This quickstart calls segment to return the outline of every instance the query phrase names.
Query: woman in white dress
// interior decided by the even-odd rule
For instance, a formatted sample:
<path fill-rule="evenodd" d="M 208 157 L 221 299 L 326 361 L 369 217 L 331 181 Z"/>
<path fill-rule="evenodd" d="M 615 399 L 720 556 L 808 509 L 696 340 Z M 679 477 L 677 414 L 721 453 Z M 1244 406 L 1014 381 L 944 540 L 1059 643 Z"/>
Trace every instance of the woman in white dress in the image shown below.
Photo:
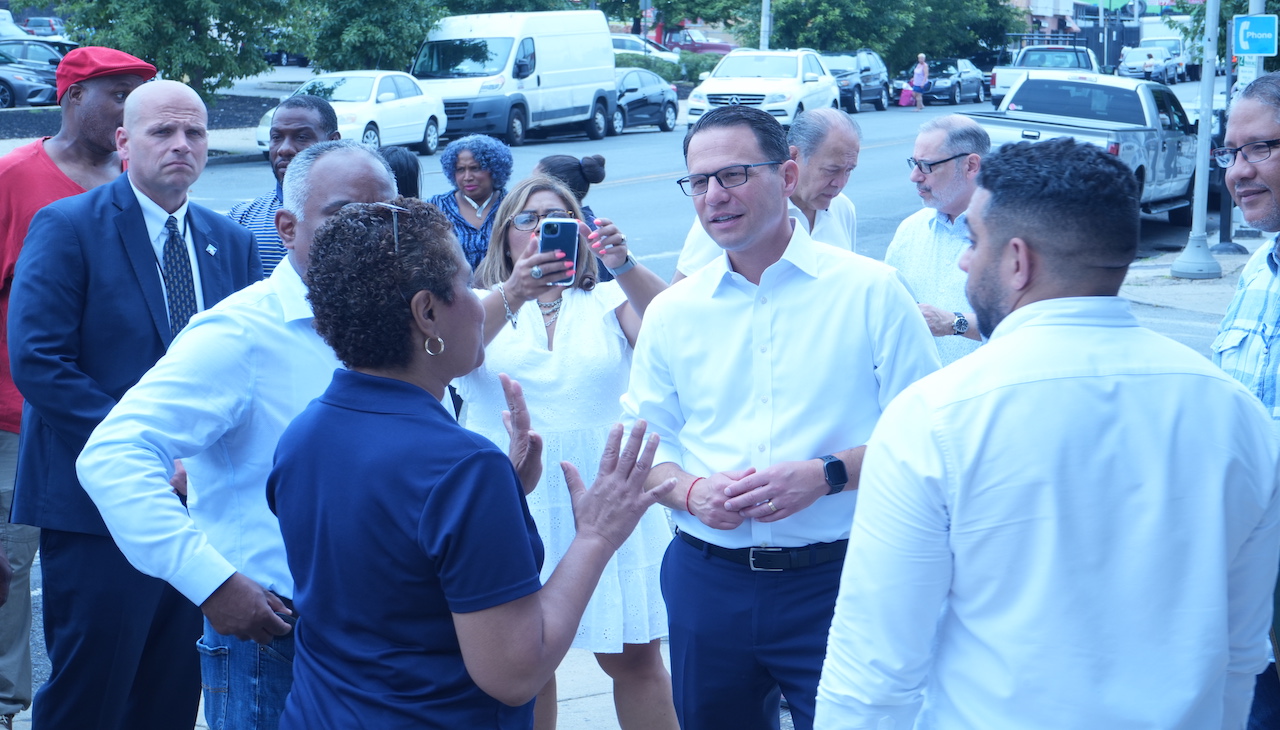
<path fill-rule="evenodd" d="M 627 254 L 626 237 L 606 218 L 594 232 L 580 222 L 577 260 L 537 251 L 539 222 L 548 217 L 582 217 L 576 199 L 559 181 L 537 175 L 514 186 L 499 208 L 487 255 L 475 271 L 476 287 L 492 290 L 485 300 L 485 362 L 479 369 L 455 382 L 466 407 L 465 426 L 487 437 L 506 439 L 506 430 L 499 416 L 507 405 L 498 375 L 503 372 L 520 383 L 543 451 L 544 473 L 527 500 L 547 552 L 542 579 L 550 575 L 574 536 L 574 518 L 559 461 L 571 462 L 590 485 L 610 426 L 620 418 L 619 398 L 627 389 L 632 352 L 646 306 L 667 284 Z M 651 508 L 609 564 L 587 608 L 572 646 L 594 652 L 602 669 L 613 679 L 615 704 L 621 727 L 677 728 L 669 678 L 660 653 L 660 639 L 667 634 L 667 617 L 660 589 L 660 565 L 671 534 L 663 511 Z M 539 695 L 535 709 L 535 729 L 550 730 L 556 723 L 556 691 L 554 678 Z M 616 281 L 597 283 L 597 260 L 616 274 Z M 570 271 L 575 275 L 572 286 L 552 285 Z"/>

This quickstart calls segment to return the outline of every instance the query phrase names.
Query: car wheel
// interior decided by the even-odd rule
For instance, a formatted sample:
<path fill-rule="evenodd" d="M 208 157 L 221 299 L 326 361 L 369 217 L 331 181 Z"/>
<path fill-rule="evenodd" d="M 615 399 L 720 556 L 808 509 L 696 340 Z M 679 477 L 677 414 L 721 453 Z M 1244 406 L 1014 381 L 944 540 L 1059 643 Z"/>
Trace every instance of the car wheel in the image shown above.
<path fill-rule="evenodd" d="M 948 101 L 949 105 L 958 105 L 960 102 L 961 92 L 959 83 L 956 83 L 952 88 Z"/>
<path fill-rule="evenodd" d="M 365 128 L 361 138 L 361 143 L 369 146 L 376 150 L 380 148 L 380 136 L 376 124 L 370 123 Z"/>
<path fill-rule="evenodd" d="M 886 111 L 889 107 L 890 92 L 887 86 L 882 86 L 877 99 L 873 103 L 874 108 L 878 111 Z"/>
<path fill-rule="evenodd" d="M 289 56 L 287 52 L 281 52 L 279 58 L 279 65 L 284 67 L 289 65 Z"/>
<path fill-rule="evenodd" d="M 976 103 L 982 103 L 986 101 L 986 88 L 984 84 L 980 83 L 977 92 L 975 100 Z"/>
<path fill-rule="evenodd" d="M 424 134 L 423 140 L 417 147 L 417 151 L 424 155 L 430 156 L 435 154 L 439 146 L 439 131 L 438 122 L 433 118 L 428 121 Z"/>
<path fill-rule="evenodd" d="M 607 131 L 608 120 L 604 104 L 596 101 L 591 117 L 585 121 L 585 131 L 589 139 L 594 140 L 598 140 L 603 139 Z"/>
<path fill-rule="evenodd" d="M 13 108 L 16 104 L 16 96 L 12 87 L 6 82 L 0 81 L 0 108 Z"/>
<path fill-rule="evenodd" d="M 523 146 L 525 139 L 525 121 L 523 109 L 520 107 L 513 107 L 510 111 L 506 130 L 505 139 L 506 144 L 511 147 Z"/>
<path fill-rule="evenodd" d="M 849 107 L 846 111 L 856 114 L 861 111 L 862 100 L 860 87 L 855 86 L 852 90 L 852 95 Z"/>
<path fill-rule="evenodd" d="M 678 120 L 678 112 L 676 106 L 672 104 L 667 104 L 664 108 L 662 118 L 659 124 L 660 131 L 669 132 L 674 131 Z"/>
<path fill-rule="evenodd" d="M 621 134 L 625 128 L 625 113 L 622 107 L 618 106 L 615 110 L 610 120 L 607 132 L 608 136 L 615 136 Z"/>

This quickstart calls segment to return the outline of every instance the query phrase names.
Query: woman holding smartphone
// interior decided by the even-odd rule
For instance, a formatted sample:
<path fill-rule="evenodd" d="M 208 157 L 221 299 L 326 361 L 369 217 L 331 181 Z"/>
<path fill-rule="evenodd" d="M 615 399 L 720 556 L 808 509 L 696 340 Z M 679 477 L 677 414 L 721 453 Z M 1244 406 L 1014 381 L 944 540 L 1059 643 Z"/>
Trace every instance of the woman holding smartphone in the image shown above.
<path fill-rule="evenodd" d="M 475 270 L 476 286 L 491 290 L 485 301 L 485 364 L 454 382 L 467 405 L 464 426 L 485 436 L 504 437 L 507 431 L 499 416 L 506 401 L 498 375 L 503 372 L 521 384 L 534 428 L 543 441 L 543 465 L 551 465 L 527 500 L 546 550 L 543 578 L 549 577 L 575 535 L 568 489 L 557 465 L 564 460 L 577 466 L 588 484 L 593 479 L 598 454 L 620 412 L 619 398 L 627 388 L 632 351 L 646 306 L 667 284 L 629 255 L 625 237 L 611 221 L 603 218 L 595 232 L 585 226 L 576 198 L 558 181 L 537 175 L 514 186 L 500 206 L 486 257 Z M 593 651 L 603 670 L 613 679 L 615 703 L 621 727 L 676 728 L 669 677 L 659 651 L 660 638 L 667 634 L 667 618 L 660 588 L 660 564 L 671 534 L 662 510 L 650 510 L 608 565 L 584 615 L 572 646 Z M 546 219 L 577 220 L 576 253 L 539 249 Z M 554 678 L 539 695 L 535 708 L 535 729 L 548 730 L 556 725 L 556 694 Z M 599 284 L 597 271 L 600 264 L 612 270 L 617 280 Z"/>

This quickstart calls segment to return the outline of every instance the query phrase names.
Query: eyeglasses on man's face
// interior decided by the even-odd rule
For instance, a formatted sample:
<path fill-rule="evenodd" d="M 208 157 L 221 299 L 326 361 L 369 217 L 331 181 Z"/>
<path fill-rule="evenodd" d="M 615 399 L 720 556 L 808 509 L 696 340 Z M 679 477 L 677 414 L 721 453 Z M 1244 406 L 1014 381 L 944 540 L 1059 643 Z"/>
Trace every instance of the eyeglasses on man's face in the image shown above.
<path fill-rule="evenodd" d="M 567 218 L 572 219 L 576 218 L 572 211 L 558 209 L 554 209 L 541 213 L 531 210 L 521 211 L 512 217 L 510 223 L 518 231 L 532 231 L 537 227 L 540 221 L 546 218 Z"/>
<path fill-rule="evenodd" d="M 907 158 L 909 168 L 919 169 L 923 174 L 930 174 L 936 167 L 946 163 L 967 156 L 972 153 L 961 153 L 945 159 L 931 162 L 917 159 L 913 157 Z"/>
<path fill-rule="evenodd" d="M 1210 154 L 1219 167 L 1226 168 L 1231 167 L 1235 162 L 1238 153 L 1242 156 L 1247 163 L 1259 163 L 1269 158 L 1272 148 L 1280 144 L 1280 138 L 1271 140 L 1260 141 L 1247 144 L 1240 147 L 1222 147 L 1211 150 Z"/>
<path fill-rule="evenodd" d="M 693 174 L 680 179 L 676 182 L 687 196 L 699 196 L 708 192 L 710 179 L 714 177 L 722 188 L 726 189 L 744 185 L 749 179 L 749 170 L 755 167 L 777 165 L 782 165 L 782 161 L 733 165 L 709 174 Z"/>

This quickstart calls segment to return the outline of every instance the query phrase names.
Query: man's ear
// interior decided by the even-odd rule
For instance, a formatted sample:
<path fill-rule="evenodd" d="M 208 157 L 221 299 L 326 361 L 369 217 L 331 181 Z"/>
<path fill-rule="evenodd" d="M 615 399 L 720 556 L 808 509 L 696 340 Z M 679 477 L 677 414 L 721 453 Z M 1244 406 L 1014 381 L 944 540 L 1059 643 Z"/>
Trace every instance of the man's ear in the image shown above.
<path fill-rule="evenodd" d="M 1005 251 L 1005 262 L 1009 286 L 1016 291 L 1024 291 L 1030 287 L 1034 278 L 1034 268 L 1037 262 L 1034 252 L 1024 239 L 1015 237 L 1009 241 Z"/>
<path fill-rule="evenodd" d="M 789 160 L 780 165 L 780 170 L 783 180 L 785 196 L 789 198 L 795 191 L 798 184 L 799 168 L 797 163 L 793 160 Z"/>
<path fill-rule="evenodd" d="M 297 232 L 298 221 L 293 212 L 285 209 L 278 209 L 275 215 L 275 226 L 278 234 L 284 246 L 288 249 L 293 250 Z"/>
<path fill-rule="evenodd" d="M 798 162 L 800 156 L 800 152 L 799 148 L 795 145 L 789 145 L 789 156 L 791 160 Z"/>
<path fill-rule="evenodd" d="M 122 161 L 127 163 L 129 159 L 128 148 L 128 133 L 125 127 L 121 126 L 116 129 L 115 136 L 115 140 L 119 157 Z"/>
<path fill-rule="evenodd" d="M 341 135 L 339 131 L 335 130 L 328 137 L 329 141 L 337 140 L 341 139 Z"/>

